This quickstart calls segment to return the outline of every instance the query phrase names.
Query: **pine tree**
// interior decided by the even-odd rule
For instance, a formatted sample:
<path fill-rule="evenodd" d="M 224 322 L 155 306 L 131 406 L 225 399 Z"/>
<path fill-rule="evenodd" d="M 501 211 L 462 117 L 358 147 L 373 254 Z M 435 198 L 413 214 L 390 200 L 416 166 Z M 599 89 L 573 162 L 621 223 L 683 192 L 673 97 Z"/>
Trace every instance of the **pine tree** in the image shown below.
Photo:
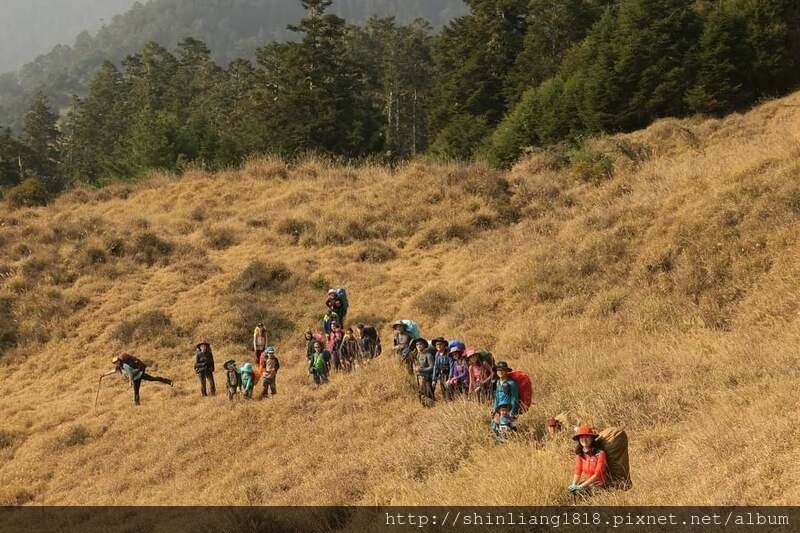
<path fill-rule="evenodd" d="M 753 57 L 750 48 L 747 44 L 747 30 L 746 21 L 739 12 L 719 7 L 710 13 L 706 19 L 697 59 L 698 63 L 698 75 L 695 84 L 687 95 L 687 102 L 692 111 L 720 115 L 731 111 L 753 101 L 754 86 L 752 76 Z"/>
<path fill-rule="evenodd" d="M 30 168 L 25 170 L 34 174 L 41 179 L 51 193 L 58 191 L 64 185 L 58 176 L 60 160 L 59 131 L 57 125 L 57 116 L 50 108 L 46 96 L 39 90 L 34 96 L 32 104 L 25 118 L 23 134 L 23 141 L 31 152 Z"/>
<path fill-rule="evenodd" d="M 468 0 L 472 13 L 467 16 L 456 19 L 447 26 L 439 37 L 434 48 L 435 82 L 431 101 L 430 122 L 432 132 L 437 138 L 435 148 L 443 155 L 454 155 L 458 153 L 473 153 L 481 141 L 475 138 L 480 131 L 493 127 L 501 120 L 507 109 L 505 96 L 510 73 L 521 49 L 526 28 L 528 0 Z M 466 137 L 458 135 L 454 128 L 463 129 L 472 116 L 474 123 L 466 129 L 472 133 Z M 449 139 L 464 142 L 470 138 L 473 144 L 469 146 L 451 146 Z"/>

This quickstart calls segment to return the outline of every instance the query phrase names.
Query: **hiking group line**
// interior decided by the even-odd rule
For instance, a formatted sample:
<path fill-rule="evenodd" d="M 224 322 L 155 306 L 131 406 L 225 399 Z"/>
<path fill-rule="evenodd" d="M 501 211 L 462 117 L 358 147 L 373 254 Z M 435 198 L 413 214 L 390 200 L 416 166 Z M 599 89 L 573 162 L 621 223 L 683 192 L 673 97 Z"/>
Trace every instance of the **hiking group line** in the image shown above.
<path fill-rule="evenodd" d="M 506 361 L 496 361 L 490 351 L 467 346 L 462 340 L 438 337 L 428 340 L 421 335 L 418 324 L 414 320 L 405 319 L 392 322 L 393 337 L 392 348 L 397 362 L 407 375 L 415 379 L 417 394 L 423 405 L 431 407 L 438 401 L 451 401 L 461 396 L 491 406 L 489 427 L 497 445 L 509 442 L 519 430 L 519 416 L 533 406 L 533 382 L 525 371 L 512 369 Z M 326 300 L 321 333 L 309 328 L 304 333 L 309 376 L 317 388 L 328 384 L 330 372 L 352 372 L 382 354 L 381 340 L 376 327 L 360 323 L 354 328 L 343 328 L 349 304 L 345 288 L 329 289 Z M 567 490 L 573 496 L 587 496 L 600 489 L 627 489 L 631 487 L 627 434 L 622 428 L 611 427 L 597 434 L 588 424 L 575 425 L 573 438 L 576 442 L 574 474 Z M 277 377 L 281 364 L 275 347 L 268 345 L 267 331 L 263 322 L 258 322 L 253 333 L 253 363 L 248 361 L 239 366 L 233 358 L 224 362 L 228 400 L 252 399 L 256 385 L 262 383 L 261 400 L 277 394 Z M 146 364 L 133 355 L 123 352 L 112 358 L 114 368 L 100 376 L 100 385 L 104 377 L 117 373 L 126 377 L 132 385 L 134 405 L 140 405 L 140 387 L 143 380 L 174 386 L 172 379 L 148 374 Z M 202 397 L 216 395 L 214 355 L 209 340 L 201 339 L 195 346 L 194 367 Z M 553 438 L 571 425 L 564 414 L 547 419 L 547 436 Z M 100 392 L 99 385 L 95 406 Z"/>

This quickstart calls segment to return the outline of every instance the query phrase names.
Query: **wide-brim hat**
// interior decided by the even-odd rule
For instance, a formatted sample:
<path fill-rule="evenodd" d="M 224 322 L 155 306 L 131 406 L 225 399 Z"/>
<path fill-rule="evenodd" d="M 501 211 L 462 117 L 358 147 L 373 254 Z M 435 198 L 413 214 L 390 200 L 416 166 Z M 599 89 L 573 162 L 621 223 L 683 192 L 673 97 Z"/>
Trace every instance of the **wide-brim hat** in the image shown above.
<path fill-rule="evenodd" d="M 510 404 L 501 404 L 497 406 L 494 412 L 497 413 L 501 410 L 500 409 L 504 408 L 504 407 L 510 410 L 511 408 Z"/>
<path fill-rule="evenodd" d="M 590 437 L 597 438 L 599 435 L 592 430 L 589 426 L 584 425 L 579 427 L 572 439 L 578 441 L 581 437 Z"/>
<path fill-rule="evenodd" d="M 496 371 L 500 370 L 502 371 L 509 372 L 513 371 L 513 369 L 509 367 L 507 363 L 504 361 L 499 361 L 494 367 L 495 372 Z"/>
<path fill-rule="evenodd" d="M 205 339 L 201 339 L 196 345 L 197 348 L 201 347 L 202 345 L 206 345 L 210 347 L 210 343 Z"/>
<path fill-rule="evenodd" d="M 270 346 L 265 349 L 265 353 L 269 354 L 273 354 L 276 353 L 276 349 L 275 348 Z"/>
<path fill-rule="evenodd" d="M 441 343 L 448 344 L 449 342 L 448 340 L 442 337 L 437 337 L 433 339 L 430 342 L 431 345 L 435 345 L 437 343 Z"/>
<path fill-rule="evenodd" d="M 391 327 L 393 328 L 399 326 L 400 326 L 404 328 L 407 326 L 401 321 L 399 320 L 392 323 Z"/>
<path fill-rule="evenodd" d="M 422 338 L 418 338 L 414 340 L 413 343 L 415 345 L 418 343 L 424 343 L 427 348 L 430 345 L 428 341 L 428 340 Z"/>
<path fill-rule="evenodd" d="M 223 367 L 224 368 L 230 365 L 235 365 L 236 361 L 233 359 L 229 359 L 224 362 Z"/>
<path fill-rule="evenodd" d="M 463 350 L 461 348 L 457 346 L 454 346 L 450 348 L 448 352 L 450 354 L 457 353 L 455 352 L 463 354 Z"/>

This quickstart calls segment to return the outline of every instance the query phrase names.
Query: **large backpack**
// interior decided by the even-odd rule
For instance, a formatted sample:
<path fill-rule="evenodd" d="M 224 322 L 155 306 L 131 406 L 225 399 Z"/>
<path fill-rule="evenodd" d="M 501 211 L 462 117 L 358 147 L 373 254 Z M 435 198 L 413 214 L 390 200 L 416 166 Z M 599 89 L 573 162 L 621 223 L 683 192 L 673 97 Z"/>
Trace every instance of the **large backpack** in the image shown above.
<path fill-rule="evenodd" d="M 527 373 L 521 370 L 514 370 L 508 374 L 508 378 L 516 382 L 518 387 L 520 408 L 520 413 L 524 412 L 532 406 L 533 398 L 533 383 Z"/>
<path fill-rule="evenodd" d="M 492 367 L 494 367 L 495 363 L 494 357 L 493 357 L 492 353 L 487 350 L 482 350 L 477 353 L 479 357 L 479 362 L 484 363 L 488 363 Z"/>
<path fill-rule="evenodd" d="M 343 313 L 346 314 L 349 307 L 349 304 L 346 289 L 344 288 L 336 288 L 336 295 L 339 299 L 341 303 Z"/>
<path fill-rule="evenodd" d="M 241 376 L 234 367 L 228 367 L 226 374 L 227 385 L 231 388 L 235 390 L 239 390 L 242 385 Z"/>
<path fill-rule="evenodd" d="M 601 449 L 605 451 L 607 458 L 607 471 L 609 483 L 613 487 L 624 490 L 630 489 L 632 485 L 630 474 L 630 469 L 628 449 L 628 438 L 624 429 L 617 427 L 610 427 L 600 432 L 597 442 Z"/>
<path fill-rule="evenodd" d="M 420 332 L 418 324 L 414 320 L 404 319 L 400 321 L 405 325 L 407 333 L 414 339 L 420 338 Z"/>

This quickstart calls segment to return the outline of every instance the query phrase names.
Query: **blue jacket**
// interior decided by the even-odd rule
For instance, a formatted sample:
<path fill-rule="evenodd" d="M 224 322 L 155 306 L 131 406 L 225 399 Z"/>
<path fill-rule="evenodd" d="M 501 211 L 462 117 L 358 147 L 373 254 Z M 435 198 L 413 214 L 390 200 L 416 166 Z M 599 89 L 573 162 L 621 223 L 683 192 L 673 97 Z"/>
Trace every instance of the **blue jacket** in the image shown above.
<path fill-rule="evenodd" d="M 497 410 L 498 405 L 506 404 L 510 406 L 510 414 L 515 417 L 518 413 L 519 407 L 519 392 L 517 383 L 510 379 L 506 379 L 504 383 L 499 380 L 498 379 L 495 386 L 493 410 Z"/>
<path fill-rule="evenodd" d="M 446 353 L 443 354 L 435 353 L 434 366 L 432 378 L 435 381 L 439 379 L 447 379 L 452 371 L 453 359 Z M 439 372 L 440 368 L 445 368 L 447 369 L 445 373 Z"/>

